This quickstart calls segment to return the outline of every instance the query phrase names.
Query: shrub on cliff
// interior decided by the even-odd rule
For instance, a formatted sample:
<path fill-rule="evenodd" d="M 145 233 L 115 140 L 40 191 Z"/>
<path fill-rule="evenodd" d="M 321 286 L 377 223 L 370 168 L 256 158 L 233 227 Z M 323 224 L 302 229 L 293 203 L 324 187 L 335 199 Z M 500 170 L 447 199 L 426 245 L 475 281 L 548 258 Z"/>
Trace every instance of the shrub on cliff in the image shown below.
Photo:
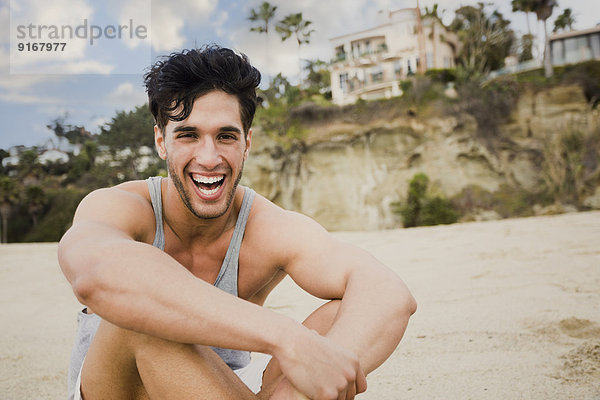
<path fill-rule="evenodd" d="M 510 76 L 502 77 L 490 82 L 483 87 L 477 82 L 472 81 L 462 82 L 457 87 L 460 100 L 460 110 L 470 114 L 475 120 L 477 124 L 477 136 L 489 143 L 491 140 L 498 139 L 500 134 L 500 126 L 505 123 L 512 112 L 517 100 L 519 96 L 519 88 L 517 82 Z"/>
<path fill-rule="evenodd" d="M 429 226 L 441 224 L 449 224 L 457 222 L 458 218 L 458 214 L 450 202 L 446 199 L 440 196 L 432 196 L 428 195 L 427 190 L 429 183 L 429 178 L 423 173 L 417 173 L 413 177 L 409 185 L 407 199 L 407 203 L 396 202 L 392 203 L 392 211 L 402 216 L 404 227 Z"/>

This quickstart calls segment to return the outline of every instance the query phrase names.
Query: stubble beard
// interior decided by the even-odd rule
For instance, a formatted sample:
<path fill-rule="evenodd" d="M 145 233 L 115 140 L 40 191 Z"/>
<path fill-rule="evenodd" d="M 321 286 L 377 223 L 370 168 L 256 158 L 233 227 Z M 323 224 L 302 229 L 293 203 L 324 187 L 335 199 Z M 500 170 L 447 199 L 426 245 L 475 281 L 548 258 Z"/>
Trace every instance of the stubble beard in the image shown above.
<path fill-rule="evenodd" d="M 193 215 L 200 219 L 213 219 L 218 218 L 224 215 L 230 207 L 235 195 L 235 193 L 242 176 L 245 161 L 243 160 L 238 174 L 231 190 L 227 195 L 226 203 L 224 208 L 212 214 L 206 213 L 202 213 L 193 207 L 188 191 L 186 190 L 182 181 L 175 171 L 174 166 L 167 160 L 167 165 L 169 174 L 175 186 L 181 200 Z"/>

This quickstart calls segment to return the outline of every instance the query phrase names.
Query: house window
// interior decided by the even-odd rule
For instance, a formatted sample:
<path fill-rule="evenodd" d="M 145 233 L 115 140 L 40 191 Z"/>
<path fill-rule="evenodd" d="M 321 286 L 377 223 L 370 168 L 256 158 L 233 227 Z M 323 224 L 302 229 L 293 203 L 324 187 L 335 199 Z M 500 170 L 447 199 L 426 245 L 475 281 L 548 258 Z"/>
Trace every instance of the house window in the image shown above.
<path fill-rule="evenodd" d="M 579 56 L 579 60 L 582 61 L 591 59 L 591 46 L 590 39 L 589 35 L 586 35 L 579 38 L 578 42 Z"/>
<path fill-rule="evenodd" d="M 373 83 L 377 83 L 383 81 L 383 71 L 381 67 L 375 67 L 370 70 L 371 81 Z"/>
<path fill-rule="evenodd" d="M 596 59 L 600 59 L 600 33 L 595 33 L 591 35 L 590 36 L 592 58 Z"/>
<path fill-rule="evenodd" d="M 360 43 L 354 43 L 351 45 L 353 58 L 357 59 L 358 58 L 360 57 L 360 51 L 361 53 L 360 47 Z"/>
<path fill-rule="evenodd" d="M 336 61 L 344 61 L 346 58 L 346 54 L 343 46 L 339 46 L 338 48 L 337 46 L 335 50 L 336 54 Z"/>
<path fill-rule="evenodd" d="M 588 40 L 586 36 L 582 36 L 578 37 L 568 38 L 564 40 L 565 44 L 565 62 L 570 63 L 575 63 L 580 61 L 585 60 L 590 58 L 590 49 L 588 44 Z"/>
<path fill-rule="evenodd" d="M 340 87 L 342 91 L 342 93 L 346 94 L 348 91 L 348 73 L 343 73 L 339 75 L 339 79 Z"/>
<path fill-rule="evenodd" d="M 552 64 L 555 65 L 559 65 L 564 64 L 564 45 L 563 40 L 557 40 L 552 42 L 551 46 Z"/>
<path fill-rule="evenodd" d="M 433 55 L 431 52 L 427 52 L 426 57 L 427 65 L 427 69 L 431 69 L 434 68 L 434 64 Z"/>
<path fill-rule="evenodd" d="M 394 72 L 397 79 L 398 79 L 402 77 L 403 68 L 402 64 L 402 60 L 398 60 L 394 62 Z"/>

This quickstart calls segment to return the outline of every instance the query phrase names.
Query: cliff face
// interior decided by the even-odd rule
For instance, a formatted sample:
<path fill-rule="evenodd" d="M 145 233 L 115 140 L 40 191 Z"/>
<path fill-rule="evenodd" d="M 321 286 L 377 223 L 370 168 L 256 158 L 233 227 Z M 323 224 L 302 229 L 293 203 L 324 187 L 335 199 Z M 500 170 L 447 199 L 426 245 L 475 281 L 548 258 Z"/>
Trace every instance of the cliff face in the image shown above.
<path fill-rule="evenodd" d="M 547 178 L 545 151 L 550 140 L 574 124 L 598 123 L 598 112 L 590 110 L 580 89 L 576 87 L 562 87 L 538 93 L 531 93 L 521 96 L 513 114 L 501 128 L 501 136 L 506 139 L 490 144 L 476 138 L 476 123 L 466 115 L 424 119 L 418 117 L 400 116 L 388 120 L 376 118 L 365 125 L 336 120 L 321 124 L 310 124 L 309 140 L 295 143 L 285 151 L 259 129 L 255 129 L 252 152 L 246 164 L 244 181 L 260 193 L 284 207 L 310 215 L 330 230 L 368 230 L 401 227 L 401 219 L 390 211 L 390 202 L 405 200 L 409 180 L 415 173 L 422 172 L 428 175 L 433 185 L 432 190 L 448 197 L 458 194 L 468 185 L 476 185 L 492 193 L 504 184 L 531 192 L 541 191 Z"/>

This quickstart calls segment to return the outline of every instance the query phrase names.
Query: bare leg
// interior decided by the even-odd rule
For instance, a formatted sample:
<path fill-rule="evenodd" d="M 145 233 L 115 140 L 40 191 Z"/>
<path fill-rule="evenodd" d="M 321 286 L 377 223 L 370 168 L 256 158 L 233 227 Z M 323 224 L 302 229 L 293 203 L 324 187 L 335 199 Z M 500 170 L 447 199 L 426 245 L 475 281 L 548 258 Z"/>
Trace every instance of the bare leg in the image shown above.
<path fill-rule="evenodd" d="M 325 335 L 329 330 L 335 321 L 341 302 L 338 300 L 333 300 L 321 306 L 312 313 L 304 320 L 303 325 L 315 331 L 321 335 Z M 269 399 L 283 378 L 283 376 L 277 360 L 273 358 L 269 363 L 263 375 L 263 379 L 262 390 L 258 394 L 259 399 Z"/>
<path fill-rule="evenodd" d="M 181 399 L 190 398 L 213 399 L 255 399 L 257 398 L 213 350 L 205 346 L 197 346 L 172 342 L 119 328 L 103 320 L 86 356 L 82 374 L 81 390 L 85 400 L 106 399 Z"/>
<path fill-rule="evenodd" d="M 85 400 L 108 399 L 168 399 L 200 398 L 205 399 L 231 399 L 240 400 L 257 398 L 216 353 L 206 346 L 197 346 L 173 342 L 119 328 L 105 321 L 102 321 L 86 357 L 82 372 L 81 389 Z M 340 302 L 332 301 L 325 304 L 311 314 L 302 324 L 323 335 L 327 333 L 336 317 Z M 263 376 L 263 389 L 257 396 L 261 399 L 268 399 L 283 378 L 277 360 L 272 359 Z"/>

